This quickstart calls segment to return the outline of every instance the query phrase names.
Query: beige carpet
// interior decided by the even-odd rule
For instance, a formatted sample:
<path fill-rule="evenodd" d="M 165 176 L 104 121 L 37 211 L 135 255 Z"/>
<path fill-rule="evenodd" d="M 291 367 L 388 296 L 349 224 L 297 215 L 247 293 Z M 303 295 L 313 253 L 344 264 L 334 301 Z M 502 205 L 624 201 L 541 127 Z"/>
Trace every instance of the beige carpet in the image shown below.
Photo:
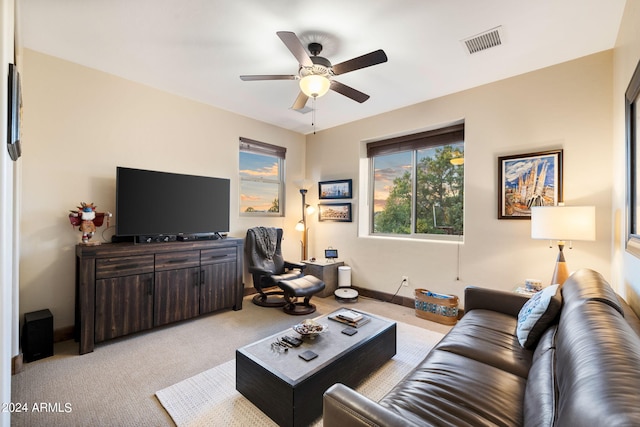
<path fill-rule="evenodd" d="M 175 422 L 178 427 L 215 426 L 274 426 L 277 425 L 238 392 L 235 389 L 235 360 L 231 360 L 157 392 L 156 396 Z M 442 334 L 403 323 L 397 322 L 397 354 L 380 369 L 367 378 L 357 389 L 362 394 L 376 401 L 380 399 L 414 367 L 420 362 L 431 348 L 442 338 Z M 316 424 L 321 425 L 320 419 Z"/>
<path fill-rule="evenodd" d="M 24 402 L 31 406 L 36 403 L 71 405 L 71 412 L 41 412 L 31 411 L 11 414 L 11 427 L 91 426 L 96 427 L 173 427 L 174 422 L 155 396 L 156 392 L 233 359 L 236 349 L 259 339 L 290 327 L 301 319 L 286 314 L 280 309 L 265 308 L 251 304 L 251 296 L 246 296 L 241 311 L 226 310 L 103 343 L 97 345 L 94 352 L 78 356 L 78 344 L 72 340 L 56 343 L 54 350 L 54 356 L 26 364 L 24 371 L 11 377 L 12 402 Z M 415 309 L 361 297 L 358 302 L 348 306 L 423 329 L 445 333 L 452 328 L 416 317 Z M 324 315 L 344 306 L 332 297 L 313 299 L 318 309 L 314 316 Z"/>

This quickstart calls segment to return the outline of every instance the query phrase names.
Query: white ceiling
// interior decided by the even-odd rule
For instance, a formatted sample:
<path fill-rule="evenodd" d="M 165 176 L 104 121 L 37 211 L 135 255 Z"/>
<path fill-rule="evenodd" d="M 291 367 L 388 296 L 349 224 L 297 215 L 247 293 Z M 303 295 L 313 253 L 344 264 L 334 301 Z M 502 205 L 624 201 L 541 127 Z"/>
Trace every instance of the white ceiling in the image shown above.
<path fill-rule="evenodd" d="M 298 93 L 297 81 L 240 81 L 239 74 L 297 74 L 298 62 L 276 35 L 277 31 L 294 31 L 306 45 L 313 40 L 324 45 L 322 54 L 335 64 L 378 49 L 384 49 L 389 62 L 339 76 L 335 79 L 371 96 L 363 105 L 332 91 L 316 101 L 316 129 L 321 130 L 612 48 L 615 42 L 626 0 L 325 0 L 317 2 L 294 0 L 18 0 L 18 43 L 22 46 L 304 134 L 312 132 L 311 113 L 304 114 L 290 109 Z M 504 40 L 502 46 L 471 55 L 466 52 L 460 40 L 502 25 Z"/>

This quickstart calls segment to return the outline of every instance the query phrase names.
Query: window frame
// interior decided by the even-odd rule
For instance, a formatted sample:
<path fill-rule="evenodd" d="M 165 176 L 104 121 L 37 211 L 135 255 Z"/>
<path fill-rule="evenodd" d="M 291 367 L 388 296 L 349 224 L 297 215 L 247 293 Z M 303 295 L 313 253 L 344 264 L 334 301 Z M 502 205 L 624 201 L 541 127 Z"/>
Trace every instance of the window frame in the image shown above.
<path fill-rule="evenodd" d="M 638 206 L 640 195 L 640 173 L 638 169 L 640 154 L 640 147 L 638 147 L 638 142 L 640 133 L 637 129 L 640 127 L 638 117 L 640 114 L 639 109 L 640 105 L 640 60 L 637 64 L 628 86 L 625 92 L 625 128 L 626 150 L 626 245 L 626 251 L 640 259 L 640 230 Z"/>
<path fill-rule="evenodd" d="M 442 147 L 462 142 L 465 146 L 464 132 L 464 122 L 435 129 L 376 141 L 366 143 L 366 153 L 368 168 L 368 219 L 367 236 L 377 238 L 387 238 L 417 240 L 428 240 L 461 241 L 464 237 L 464 191 L 465 187 L 463 179 L 463 218 L 461 234 L 442 234 L 420 233 L 416 232 L 417 222 L 417 212 L 416 199 L 418 188 L 417 156 L 419 150 L 432 147 Z M 411 151 L 411 232 L 407 234 L 402 234 L 378 232 L 374 232 L 375 200 L 375 175 L 374 160 L 376 156 L 392 154 Z"/>
<path fill-rule="evenodd" d="M 238 208 L 240 216 L 245 216 L 254 217 L 258 216 L 263 217 L 285 217 L 285 170 L 286 148 L 243 137 L 239 137 L 239 161 L 238 165 L 239 187 Z M 266 182 L 278 184 L 278 200 L 279 212 L 274 212 L 261 211 L 249 212 L 242 211 L 242 190 L 244 182 Z M 262 178 L 247 178 L 242 176 L 240 172 L 240 152 L 244 152 L 275 157 L 278 161 L 278 180 L 265 180 Z"/>

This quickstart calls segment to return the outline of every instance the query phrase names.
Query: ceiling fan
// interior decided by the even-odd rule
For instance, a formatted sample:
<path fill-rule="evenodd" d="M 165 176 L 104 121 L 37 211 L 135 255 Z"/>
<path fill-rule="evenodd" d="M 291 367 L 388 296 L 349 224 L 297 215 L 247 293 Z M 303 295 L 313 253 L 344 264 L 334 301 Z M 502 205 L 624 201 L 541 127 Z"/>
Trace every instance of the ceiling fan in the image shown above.
<path fill-rule="evenodd" d="M 362 103 L 369 99 L 368 95 L 333 79 L 334 76 L 386 62 L 388 58 L 382 49 L 334 65 L 326 58 L 319 56 L 323 48 L 321 44 L 313 42 L 308 45 L 310 57 L 299 38 L 293 32 L 281 31 L 276 34 L 299 62 L 298 75 L 240 75 L 241 80 L 246 81 L 273 80 L 299 80 L 301 91 L 291 108 L 295 110 L 302 110 L 310 97 L 315 98 L 322 96 L 330 89 L 358 102 Z"/>

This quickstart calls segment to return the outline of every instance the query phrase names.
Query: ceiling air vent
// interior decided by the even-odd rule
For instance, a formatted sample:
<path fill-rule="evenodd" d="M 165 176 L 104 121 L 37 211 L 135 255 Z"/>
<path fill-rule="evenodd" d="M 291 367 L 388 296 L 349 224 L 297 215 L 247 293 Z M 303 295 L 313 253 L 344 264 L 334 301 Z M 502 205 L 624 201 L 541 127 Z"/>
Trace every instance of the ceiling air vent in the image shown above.
<path fill-rule="evenodd" d="M 465 39 L 461 40 L 469 54 L 473 54 L 487 49 L 502 45 L 503 38 L 502 31 L 502 25 L 492 29 Z"/>
<path fill-rule="evenodd" d="M 305 107 L 298 109 L 293 110 L 296 111 L 302 114 L 306 114 L 312 111 L 313 109 L 312 107 L 306 106 Z"/>

